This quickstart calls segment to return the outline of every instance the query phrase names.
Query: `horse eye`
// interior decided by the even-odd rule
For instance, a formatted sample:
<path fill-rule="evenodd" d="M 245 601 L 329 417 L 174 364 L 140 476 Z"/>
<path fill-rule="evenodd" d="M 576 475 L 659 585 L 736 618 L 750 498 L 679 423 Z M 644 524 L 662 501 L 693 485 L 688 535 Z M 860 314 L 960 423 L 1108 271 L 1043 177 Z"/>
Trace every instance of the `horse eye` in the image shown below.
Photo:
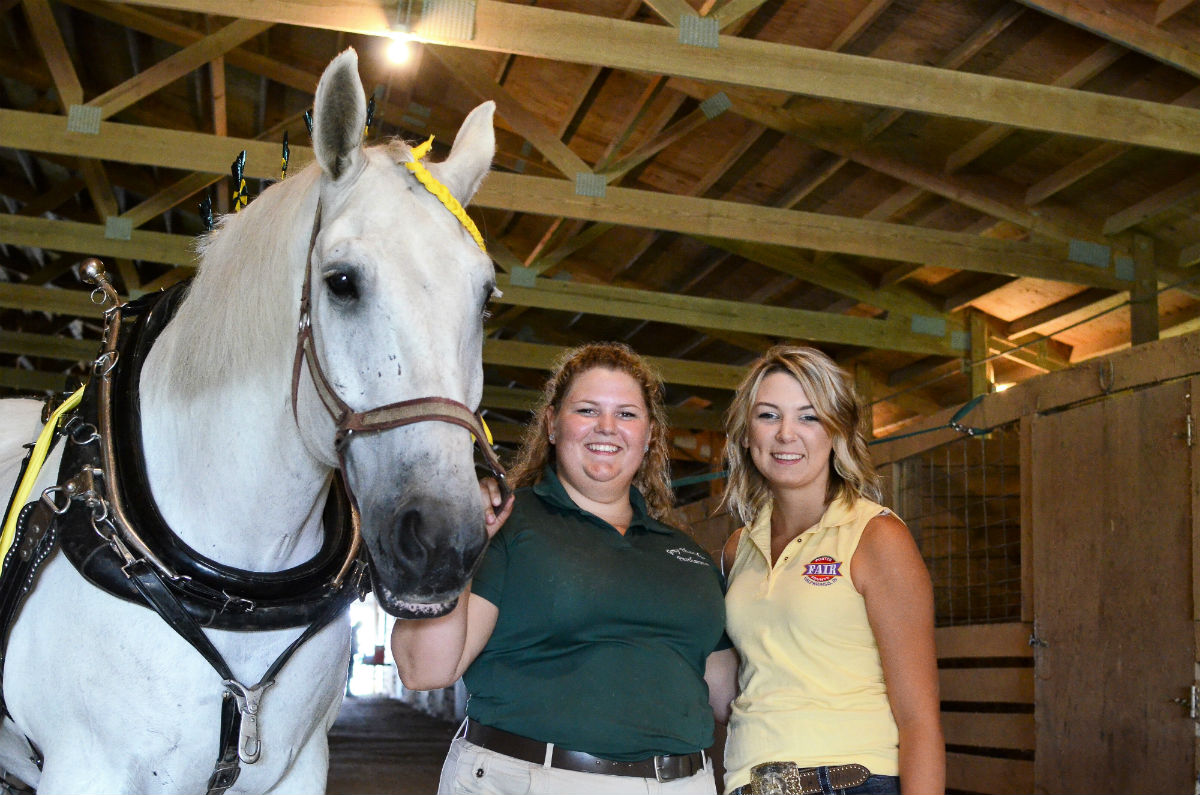
<path fill-rule="evenodd" d="M 353 274 L 345 271 L 334 271 L 325 277 L 326 284 L 331 292 L 338 298 L 348 300 L 354 300 L 359 297 L 356 280 Z"/>

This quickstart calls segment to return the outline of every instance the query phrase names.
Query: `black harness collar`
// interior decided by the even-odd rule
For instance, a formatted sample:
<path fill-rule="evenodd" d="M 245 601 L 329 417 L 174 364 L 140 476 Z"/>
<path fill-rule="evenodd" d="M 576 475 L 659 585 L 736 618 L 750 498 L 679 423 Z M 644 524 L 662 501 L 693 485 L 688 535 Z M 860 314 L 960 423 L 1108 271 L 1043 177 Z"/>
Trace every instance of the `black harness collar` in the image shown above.
<path fill-rule="evenodd" d="M 140 376 L 146 355 L 186 294 L 186 285 L 178 285 L 165 292 L 150 294 L 122 307 L 122 326 L 112 391 L 113 442 L 118 471 L 119 494 L 108 495 L 119 500 L 144 541 L 178 577 L 165 579 L 190 614 L 203 626 L 231 630 L 264 630 L 299 626 L 311 622 L 331 597 L 358 597 L 363 580 L 361 575 L 348 577 L 338 586 L 333 585 L 353 540 L 350 508 L 339 478 L 335 477 L 324 511 L 325 538 L 321 550 L 308 562 L 280 572 L 254 572 L 227 566 L 203 556 L 180 540 L 165 523 L 152 497 L 141 447 Z M 146 602 L 122 569 L 126 562 L 93 528 L 88 507 L 73 501 L 72 508 L 58 519 L 60 542 L 69 559 L 86 579 L 112 595 L 141 604 Z M 98 444 L 67 444 L 59 471 L 60 482 L 65 482 L 87 467 L 103 468 Z M 97 425 L 98 378 L 93 378 L 75 414 L 81 422 Z"/>
<path fill-rule="evenodd" d="M 0 583 L 0 675 L 7 650 L 8 634 L 43 564 L 60 544 L 67 557 L 86 580 L 107 593 L 151 609 L 206 659 L 223 680 L 223 697 L 218 756 L 208 783 L 208 795 L 222 795 L 238 778 L 241 763 L 255 763 L 261 751 L 258 715 L 262 697 L 295 651 L 367 592 L 369 575 L 358 542 L 356 523 L 339 474 L 335 476 L 323 514 L 325 537 L 321 550 L 310 561 L 282 572 L 254 572 L 225 566 L 190 549 L 165 524 L 151 496 L 142 452 L 138 386 L 145 356 L 183 298 L 187 287 L 178 285 L 163 293 L 151 294 L 109 312 L 105 346 L 80 403 L 54 440 L 68 439 L 59 469 L 59 484 L 22 509 Z M 202 628 L 256 631 L 300 627 L 306 629 L 279 654 L 254 686 L 240 683 Z M 103 448 L 98 430 L 110 426 L 108 446 Z M 111 395 L 110 406 L 100 405 L 106 394 Z"/>

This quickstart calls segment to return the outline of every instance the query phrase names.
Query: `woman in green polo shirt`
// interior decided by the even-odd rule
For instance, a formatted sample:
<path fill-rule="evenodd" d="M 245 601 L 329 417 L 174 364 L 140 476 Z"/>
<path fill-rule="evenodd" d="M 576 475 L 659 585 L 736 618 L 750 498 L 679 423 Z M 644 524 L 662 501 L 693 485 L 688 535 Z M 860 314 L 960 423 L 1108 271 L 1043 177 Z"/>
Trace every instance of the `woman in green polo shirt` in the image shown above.
<path fill-rule="evenodd" d="M 663 522 L 672 506 L 661 382 L 628 346 L 606 342 L 571 350 L 548 381 L 512 473 L 515 501 L 502 507 L 493 483 L 484 485 L 489 532 L 495 534 L 473 581 L 453 612 L 440 618 L 396 622 L 392 649 L 403 685 L 412 689 L 441 689 L 462 676 L 469 692 L 468 718 L 443 767 L 439 793 L 716 793 L 712 769 L 702 750 L 712 744 L 714 713 L 723 721 L 732 693 L 711 692 L 706 681 L 729 682 L 737 661 L 724 634 L 723 584 L 719 571 L 704 550 L 685 534 Z"/>

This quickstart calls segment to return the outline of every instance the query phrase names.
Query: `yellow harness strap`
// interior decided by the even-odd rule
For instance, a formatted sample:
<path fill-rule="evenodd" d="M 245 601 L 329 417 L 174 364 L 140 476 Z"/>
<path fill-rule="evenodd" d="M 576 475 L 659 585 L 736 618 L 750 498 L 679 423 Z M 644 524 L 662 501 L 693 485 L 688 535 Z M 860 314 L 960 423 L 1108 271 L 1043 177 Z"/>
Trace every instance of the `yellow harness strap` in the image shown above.
<path fill-rule="evenodd" d="M 0 537 L 0 562 L 5 557 L 13 542 L 19 513 L 27 502 L 30 494 L 48 454 L 55 429 L 62 415 L 74 408 L 80 401 L 84 390 L 82 386 L 54 411 L 38 436 L 30 456 L 30 460 L 10 507 Z"/>
<path fill-rule="evenodd" d="M 472 219 L 468 216 L 462 205 L 450 192 L 448 188 L 438 181 L 420 161 L 430 151 L 435 136 L 431 136 L 428 140 L 411 150 L 413 160 L 404 164 L 430 193 L 436 197 L 460 222 L 476 242 L 481 251 L 486 252 L 486 247 L 483 238 Z"/>

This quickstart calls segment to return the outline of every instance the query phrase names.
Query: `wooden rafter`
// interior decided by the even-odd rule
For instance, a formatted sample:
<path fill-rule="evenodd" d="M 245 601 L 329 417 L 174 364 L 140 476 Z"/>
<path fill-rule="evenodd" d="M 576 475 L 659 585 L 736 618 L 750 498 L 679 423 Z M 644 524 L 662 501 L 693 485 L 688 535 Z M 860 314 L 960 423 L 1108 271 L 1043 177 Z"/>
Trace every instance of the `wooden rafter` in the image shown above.
<path fill-rule="evenodd" d="M 933 114 L 1192 153 L 1200 153 L 1200 112 L 1154 103 L 916 65 L 815 50 L 725 35 L 716 50 L 681 45 L 673 28 L 487 0 L 477 0 L 474 38 L 469 41 L 439 42 L 467 48 L 516 53 L 555 60 L 672 75 Z M 295 0 L 282 0 L 269 4 L 248 4 L 235 0 L 137 0 L 137 4 L 376 35 L 390 33 L 389 10 L 380 2 L 349 0 L 312 5 Z"/>
<path fill-rule="evenodd" d="M 980 236 L 793 211 L 610 186 L 604 199 L 579 196 L 568 181 L 494 172 L 474 199 L 477 206 L 553 215 L 772 244 L 793 246 L 987 272 L 1037 277 L 1119 289 L 1123 284 L 1107 271 L 1068 262 L 1065 246 L 988 239 Z M 89 154 L 111 160 L 221 173 L 241 149 L 248 150 L 247 177 L 274 178 L 277 149 L 275 144 L 104 122 L 97 136 L 66 132 L 59 117 L 0 110 L 0 145 L 63 154 Z M 292 156 L 299 164 L 311 159 L 311 150 L 296 146 Z M 148 257 L 152 261 L 179 262 Z"/>
<path fill-rule="evenodd" d="M 1200 49 L 1196 43 L 1145 23 L 1128 13 L 1121 4 L 1102 0 L 1090 0 L 1086 3 L 1075 0 L 1017 0 L 1024 4 L 1165 63 L 1200 78 Z"/>

